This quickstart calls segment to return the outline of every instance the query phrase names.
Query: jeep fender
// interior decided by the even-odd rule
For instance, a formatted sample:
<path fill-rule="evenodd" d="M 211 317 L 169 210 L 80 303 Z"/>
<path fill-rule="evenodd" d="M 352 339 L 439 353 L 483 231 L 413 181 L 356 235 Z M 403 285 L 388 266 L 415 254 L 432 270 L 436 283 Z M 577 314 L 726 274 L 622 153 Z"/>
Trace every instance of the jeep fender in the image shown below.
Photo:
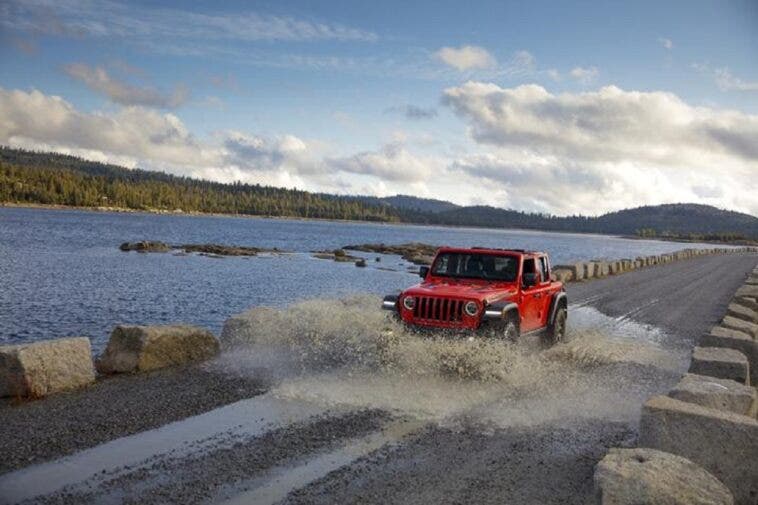
<path fill-rule="evenodd" d="M 513 302 L 497 302 L 486 307 L 483 317 L 483 320 L 493 321 L 496 320 L 504 320 L 513 313 L 517 320 L 520 324 L 520 317 L 517 304 Z"/>
<path fill-rule="evenodd" d="M 552 325 L 554 323 L 557 312 L 560 307 L 567 307 L 567 296 L 565 291 L 560 291 L 554 295 L 551 302 L 548 321 L 548 325 Z"/>

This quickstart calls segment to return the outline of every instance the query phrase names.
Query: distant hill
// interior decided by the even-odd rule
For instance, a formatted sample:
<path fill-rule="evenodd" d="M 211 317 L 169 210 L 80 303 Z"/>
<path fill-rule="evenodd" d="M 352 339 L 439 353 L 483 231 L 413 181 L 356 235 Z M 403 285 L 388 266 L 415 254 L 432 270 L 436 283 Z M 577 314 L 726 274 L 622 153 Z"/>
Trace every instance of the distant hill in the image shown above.
<path fill-rule="evenodd" d="M 383 198 L 363 196 L 340 196 L 241 183 L 226 184 L 175 176 L 159 172 L 125 168 L 54 153 L 41 153 L 0 147 L 0 203 L 45 204 L 84 207 L 115 207 L 128 209 L 197 212 L 390 222 L 593 233 L 696 240 L 725 241 L 758 240 L 758 217 L 699 204 L 669 204 L 628 209 L 596 217 L 574 216 L 563 217 L 517 211 L 488 206 L 461 206 L 445 201 L 402 195 Z"/>

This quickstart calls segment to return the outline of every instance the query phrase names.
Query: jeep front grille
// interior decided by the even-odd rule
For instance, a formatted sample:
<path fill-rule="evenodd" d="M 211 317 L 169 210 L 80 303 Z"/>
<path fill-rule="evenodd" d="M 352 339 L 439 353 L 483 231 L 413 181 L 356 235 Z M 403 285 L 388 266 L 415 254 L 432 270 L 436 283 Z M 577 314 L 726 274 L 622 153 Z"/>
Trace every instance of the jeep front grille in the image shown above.
<path fill-rule="evenodd" d="M 462 321 L 463 307 L 466 301 L 437 297 L 417 297 L 413 312 L 414 319 L 426 322 L 461 323 Z"/>

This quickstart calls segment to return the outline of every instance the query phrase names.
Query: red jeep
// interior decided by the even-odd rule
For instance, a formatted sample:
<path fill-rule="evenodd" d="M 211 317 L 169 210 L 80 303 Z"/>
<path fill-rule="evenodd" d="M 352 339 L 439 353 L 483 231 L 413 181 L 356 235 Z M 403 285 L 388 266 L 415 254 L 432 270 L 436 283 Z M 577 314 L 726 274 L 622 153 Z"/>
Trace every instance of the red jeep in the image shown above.
<path fill-rule="evenodd" d="M 445 247 L 438 250 L 430 267 L 421 267 L 420 274 L 424 281 L 395 295 L 385 296 L 382 308 L 395 311 L 403 322 L 411 326 L 461 330 L 487 331 L 505 339 L 515 341 L 525 333 L 542 332 L 547 343 L 552 344 L 561 340 L 565 335 L 567 315 L 567 297 L 562 283 L 551 280 L 549 259 L 546 253 L 532 251 L 479 248 L 453 248 Z"/>

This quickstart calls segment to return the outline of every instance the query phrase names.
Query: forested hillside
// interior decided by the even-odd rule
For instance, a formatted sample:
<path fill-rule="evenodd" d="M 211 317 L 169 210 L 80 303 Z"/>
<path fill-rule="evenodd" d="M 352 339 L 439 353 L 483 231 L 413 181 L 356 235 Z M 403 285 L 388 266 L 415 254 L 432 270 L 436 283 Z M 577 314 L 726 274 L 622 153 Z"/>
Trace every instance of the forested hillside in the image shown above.
<path fill-rule="evenodd" d="M 358 201 L 294 190 L 238 183 L 224 184 L 174 176 L 157 172 L 130 169 L 83 160 L 73 157 L 47 153 L 36 153 L 7 149 L 0 149 L 0 202 L 48 204 L 87 207 L 116 207 L 140 210 L 178 210 L 194 212 L 219 213 L 379 221 L 400 221 L 388 206 L 369 206 Z"/>
<path fill-rule="evenodd" d="M 0 202 L 62 205 L 84 207 L 113 207 L 141 210 L 157 210 L 297 217 L 503 228 L 516 228 L 557 231 L 633 235 L 648 237 L 733 241 L 758 238 L 758 217 L 696 204 L 674 204 L 642 207 L 615 212 L 596 217 L 575 216 L 561 217 L 482 206 L 462 207 L 449 202 L 400 195 L 384 198 L 316 194 L 303 191 L 238 183 L 226 184 L 169 175 L 164 173 L 119 167 L 52 153 L 39 153 L 0 147 Z"/>

